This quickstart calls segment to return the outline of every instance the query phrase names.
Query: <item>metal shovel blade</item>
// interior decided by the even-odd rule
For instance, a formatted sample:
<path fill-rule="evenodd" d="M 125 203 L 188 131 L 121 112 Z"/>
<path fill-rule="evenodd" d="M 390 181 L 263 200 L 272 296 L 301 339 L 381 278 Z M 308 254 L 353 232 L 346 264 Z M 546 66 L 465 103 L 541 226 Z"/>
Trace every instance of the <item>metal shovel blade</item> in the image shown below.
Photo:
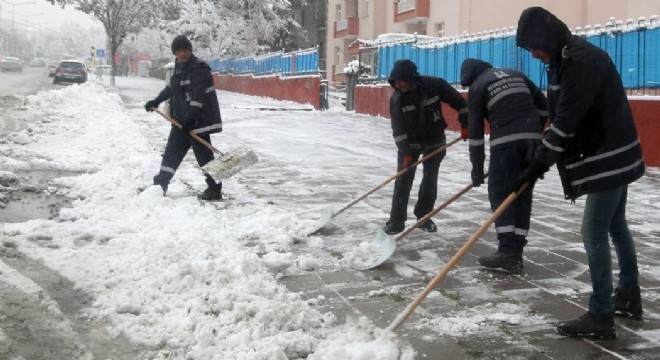
<path fill-rule="evenodd" d="M 371 243 L 367 244 L 367 250 L 368 254 L 360 259 L 354 259 L 351 265 L 354 269 L 361 270 L 367 270 L 375 268 L 385 262 L 394 252 L 396 248 L 396 240 L 392 237 L 388 235 L 381 229 L 378 232 Z"/>
<path fill-rule="evenodd" d="M 316 234 L 318 232 L 329 223 L 332 218 L 334 217 L 334 212 L 329 207 L 316 222 L 313 228 L 306 232 L 307 236 Z"/>
<path fill-rule="evenodd" d="M 220 181 L 234 175 L 258 161 L 256 154 L 251 150 L 244 147 L 232 149 L 225 153 L 220 157 L 206 164 L 203 168 L 215 181 Z"/>

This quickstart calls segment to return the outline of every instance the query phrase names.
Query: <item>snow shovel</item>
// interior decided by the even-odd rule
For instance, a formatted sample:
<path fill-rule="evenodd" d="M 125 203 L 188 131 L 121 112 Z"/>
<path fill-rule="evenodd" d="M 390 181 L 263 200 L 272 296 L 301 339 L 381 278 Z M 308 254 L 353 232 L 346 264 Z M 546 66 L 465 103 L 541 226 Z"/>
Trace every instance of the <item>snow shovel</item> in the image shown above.
<path fill-rule="evenodd" d="M 376 191 L 380 189 L 392 181 L 398 178 L 410 170 L 416 168 L 416 166 L 438 154 L 461 140 L 461 138 L 459 137 L 428 154 L 423 157 L 408 167 L 403 169 L 395 174 L 391 176 L 381 183 L 357 198 L 348 203 L 338 210 L 336 211 L 329 210 L 321 216 L 317 223 L 317 227 L 307 234 L 313 234 L 317 232 L 327 224 L 332 219 L 367 197 Z"/>
<path fill-rule="evenodd" d="M 491 224 L 502 215 L 502 214 L 517 198 L 528 186 L 530 182 L 525 182 L 517 192 L 512 192 L 487 220 L 481 226 L 448 262 L 442 270 L 438 273 L 413 302 L 408 305 L 405 310 L 396 317 L 392 323 L 388 326 L 388 330 L 396 331 L 413 312 L 416 308 L 437 285 L 445 278 L 448 273 L 486 231 Z"/>
<path fill-rule="evenodd" d="M 211 176 L 217 182 L 230 177 L 258 161 L 256 154 L 251 150 L 247 148 L 236 148 L 227 153 L 223 153 L 196 134 L 191 131 L 186 135 L 188 135 L 202 144 L 220 157 L 208 163 L 202 167 L 203 171 Z M 157 108 L 151 109 L 159 114 L 177 128 L 183 128 L 180 124 L 169 116 Z"/>
<path fill-rule="evenodd" d="M 474 187 L 472 184 L 469 184 L 442 204 L 420 219 L 414 224 L 394 238 L 388 235 L 381 229 L 376 235 L 369 248 L 379 255 L 371 257 L 358 265 L 354 264 L 353 267 L 358 270 L 368 270 L 377 267 L 387 260 L 394 252 L 396 248 L 396 242 L 402 239 L 419 227 L 468 191 Z M 488 176 L 488 173 L 484 173 L 484 178 Z"/>

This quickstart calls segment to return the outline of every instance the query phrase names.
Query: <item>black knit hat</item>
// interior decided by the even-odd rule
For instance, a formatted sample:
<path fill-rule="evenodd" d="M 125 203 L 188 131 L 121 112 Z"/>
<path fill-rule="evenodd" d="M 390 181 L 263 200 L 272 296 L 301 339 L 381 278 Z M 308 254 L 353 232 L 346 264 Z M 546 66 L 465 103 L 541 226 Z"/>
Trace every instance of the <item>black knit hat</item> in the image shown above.
<path fill-rule="evenodd" d="M 186 36 L 182 35 L 177 35 L 173 40 L 171 44 L 171 49 L 173 54 L 174 54 L 176 50 L 184 50 L 186 49 L 192 51 L 192 45 L 191 43 Z"/>

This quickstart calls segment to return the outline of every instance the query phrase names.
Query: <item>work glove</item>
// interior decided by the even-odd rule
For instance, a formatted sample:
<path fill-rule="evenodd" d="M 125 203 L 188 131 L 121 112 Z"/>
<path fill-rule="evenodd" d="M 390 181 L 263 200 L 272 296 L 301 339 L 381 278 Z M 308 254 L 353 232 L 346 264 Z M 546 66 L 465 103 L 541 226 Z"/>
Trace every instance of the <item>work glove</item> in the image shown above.
<path fill-rule="evenodd" d="M 149 100 L 151 101 L 147 101 L 145 105 L 145 110 L 148 112 L 152 112 L 153 110 L 153 108 L 157 108 L 159 106 L 160 102 L 156 100 Z"/>
<path fill-rule="evenodd" d="M 474 187 L 478 187 L 485 183 L 484 182 L 485 177 L 483 167 L 481 167 L 473 166 L 471 173 L 472 184 Z"/>
<path fill-rule="evenodd" d="M 518 177 L 516 181 L 515 187 L 511 192 L 516 192 L 520 189 L 523 184 L 529 182 L 530 186 L 534 184 L 538 179 L 543 179 L 545 173 L 549 170 L 548 166 L 539 161 L 535 160 L 527 166 L 527 167 Z"/>
<path fill-rule="evenodd" d="M 403 157 L 402 164 L 403 168 L 407 169 L 414 163 L 414 159 L 413 156 L 409 154 L 410 155 L 406 155 Z"/>
<path fill-rule="evenodd" d="M 464 141 L 468 140 L 469 136 L 469 129 L 466 127 L 462 127 L 461 129 L 461 133 L 460 135 L 462 140 Z"/>

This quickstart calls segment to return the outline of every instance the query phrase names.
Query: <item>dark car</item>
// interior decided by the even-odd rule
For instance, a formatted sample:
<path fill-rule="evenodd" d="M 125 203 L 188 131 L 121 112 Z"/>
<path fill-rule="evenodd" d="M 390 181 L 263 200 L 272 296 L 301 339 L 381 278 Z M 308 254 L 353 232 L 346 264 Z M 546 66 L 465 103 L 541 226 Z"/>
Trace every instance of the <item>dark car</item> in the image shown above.
<path fill-rule="evenodd" d="M 73 60 L 62 60 L 58 65 L 55 71 L 53 78 L 53 84 L 58 84 L 63 82 L 70 83 L 83 83 L 87 81 L 88 77 L 87 70 L 85 64 L 81 62 Z"/>
<path fill-rule="evenodd" d="M 15 57 L 3 57 L 0 61 L 0 68 L 2 72 L 12 71 L 15 72 L 22 72 L 23 65 L 20 59 Z"/>

